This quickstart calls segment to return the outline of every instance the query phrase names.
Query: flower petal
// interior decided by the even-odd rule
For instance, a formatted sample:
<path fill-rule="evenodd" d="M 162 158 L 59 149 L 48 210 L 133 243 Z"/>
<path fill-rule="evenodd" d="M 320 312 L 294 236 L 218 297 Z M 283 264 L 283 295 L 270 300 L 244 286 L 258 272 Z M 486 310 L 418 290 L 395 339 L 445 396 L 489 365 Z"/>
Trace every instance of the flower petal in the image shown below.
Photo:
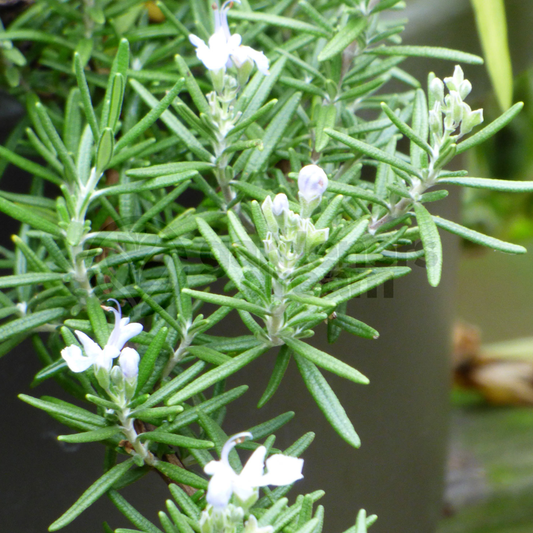
<path fill-rule="evenodd" d="M 189 39 L 191 43 L 194 46 L 198 48 L 202 46 L 206 47 L 206 43 L 200 38 L 197 36 L 193 34 L 189 34 Z"/>
<path fill-rule="evenodd" d="M 132 338 L 138 335 L 143 329 L 143 325 L 138 323 L 127 323 L 127 324 L 119 326 L 118 337 L 113 344 L 120 352 L 127 341 L 128 342 Z"/>
<path fill-rule="evenodd" d="M 264 446 L 259 446 L 250 457 L 238 477 L 243 481 L 246 481 L 251 487 L 261 486 L 256 483 L 260 483 L 264 470 L 264 461 L 267 450 Z"/>
<path fill-rule="evenodd" d="M 264 75 L 270 75 L 269 68 L 269 60 L 263 52 L 257 51 L 249 47 L 240 47 L 242 48 L 246 48 L 248 57 L 253 61 L 254 61 L 259 71 Z"/>
<path fill-rule="evenodd" d="M 102 352 L 102 348 L 94 341 L 91 338 L 81 331 L 75 330 L 75 333 L 82 345 L 85 352 L 87 356 L 93 360 Z"/>
<path fill-rule="evenodd" d="M 261 486 L 270 485 L 281 486 L 291 484 L 296 481 L 303 478 L 302 471 L 304 461 L 301 459 L 280 454 L 276 454 L 268 458 L 266 462 L 267 473 L 263 477 Z"/>
<path fill-rule="evenodd" d="M 207 474 L 212 475 L 208 485 L 208 490 L 206 495 L 206 499 L 214 508 L 225 508 L 228 504 L 231 498 L 233 491 L 233 484 L 236 474 L 228 463 L 222 461 L 210 461 L 204 468 L 204 470 Z"/>
<path fill-rule="evenodd" d="M 75 345 L 70 345 L 61 350 L 61 355 L 66 362 L 70 370 L 76 373 L 84 372 L 86 370 L 93 364 L 93 360 L 89 357 L 83 356 L 81 349 Z"/>

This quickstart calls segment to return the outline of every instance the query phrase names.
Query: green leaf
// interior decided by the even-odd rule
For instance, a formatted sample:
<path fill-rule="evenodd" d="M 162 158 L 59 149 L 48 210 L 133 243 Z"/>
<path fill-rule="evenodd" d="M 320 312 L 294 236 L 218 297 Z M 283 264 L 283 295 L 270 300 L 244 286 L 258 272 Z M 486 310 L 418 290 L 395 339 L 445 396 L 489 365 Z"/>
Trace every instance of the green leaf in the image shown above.
<path fill-rule="evenodd" d="M 526 248 L 522 247 L 522 246 L 502 241 L 493 237 L 487 236 L 478 232 L 434 215 L 432 218 L 437 226 L 443 229 L 482 246 L 484 246 L 507 253 L 519 254 L 523 254 L 527 252 Z"/>
<path fill-rule="evenodd" d="M 108 427 L 77 434 L 69 435 L 62 435 L 58 436 L 58 440 L 62 442 L 73 443 L 80 443 L 95 442 L 109 439 L 110 438 L 121 432 L 120 428 L 117 426 L 111 426 L 113 427 Z"/>
<path fill-rule="evenodd" d="M 134 525 L 142 531 L 146 533 L 162 533 L 162 531 L 154 525 L 147 519 L 143 516 L 130 504 L 115 490 L 110 490 L 107 495 L 113 503 L 122 514 Z"/>
<path fill-rule="evenodd" d="M 387 203 L 370 190 L 360 187 L 351 185 L 338 181 L 329 180 L 327 191 L 360 199 L 386 207 L 387 207 Z"/>
<path fill-rule="evenodd" d="M 387 82 L 389 81 L 390 77 L 388 74 L 372 80 L 365 83 L 357 84 L 352 88 L 340 94 L 337 99 L 340 101 L 347 100 L 354 100 L 370 93 L 371 92 L 375 91 Z"/>
<path fill-rule="evenodd" d="M 457 155 L 485 141 L 494 135 L 512 121 L 517 114 L 521 111 L 524 105 L 523 102 L 518 102 L 505 112 L 499 117 L 474 135 L 463 141 L 458 144 L 456 153 Z"/>
<path fill-rule="evenodd" d="M 64 417 L 90 425 L 94 428 L 94 426 L 99 426 L 103 427 L 107 426 L 107 423 L 103 417 L 92 413 L 86 410 L 66 402 L 61 401 L 54 398 L 42 399 L 33 398 L 33 397 L 21 394 L 17 397 L 23 401 L 37 408 L 45 411 L 52 415 L 58 415 Z"/>
<path fill-rule="evenodd" d="M 85 116 L 95 139 L 99 138 L 100 133 L 98 124 L 91 99 L 89 87 L 88 87 L 80 54 L 77 51 L 74 55 L 74 65 L 78 86 L 80 90 L 81 100 Z"/>
<path fill-rule="evenodd" d="M 403 170 L 409 174 L 418 176 L 419 172 L 411 165 L 398 158 L 364 142 L 358 140 L 347 135 L 328 128 L 326 129 L 326 133 L 335 139 L 345 144 L 351 148 L 379 161 L 386 163 L 396 168 Z"/>
<path fill-rule="evenodd" d="M 39 101 L 35 105 L 35 109 L 48 138 L 51 143 L 57 152 L 59 158 L 64 168 L 64 175 L 66 179 L 73 182 L 77 182 L 77 171 L 72 158 L 52 122 L 44 106 Z"/>
<path fill-rule="evenodd" d="M 205 368 L 206 364 L 202 361 L 198 361 L 169 382 L 164 384 L 161 388 L 151 395 L 149 399 L 143 404 L 143 409 L 149 408 L 162 402 L 167 398 L 192 380 Z"/>
<path fill-rule="evenodd" d="M 115 77 L 118 73 L 125 78 L 129 65 L 129 44 L 126 38 L 121 38 L 118 49 L 112 64 L 111 70 L 109 76 L 101 113 L 100 122 L 102 126 L 109 126 L 111 118 L 110 116 L 113 99 L 113 92 Z"/>
<path fill-rule="evenodd" d="M 117 153 L 125 147 L 132 143 L 136 139 L 159 119 L 163 112 L 165 112 L 171 103 L 180 91 L 184 84 L 184 80 L 179 80 L 165 96 L 165 97 L 160 101 L 139 121 L 124 135 L 120 138 L 116 145 L 115 150 Z M 135 88 L 135 84 L 141 85 L 134 80 L 130 80 L 130 84 Z M 184 165 L 188 163 L 177 163 L 177 165 Z M 127 175 L 133 175 L 131 170 Z M 148 170 L 154 167 L 149 167 L 149 169 L 139 169 L 142 170 Z M 173 173 L 171 170 L 169 173 Z M 158 176 L 159 174 L 154 175 Z"/>
<path fill-rule="evenodd" d="M 174 405 L 180 403 L 197 394 L 203 391 L 209 387 L 233 374 L 260 356 L 269 349 L 268 346 L 261 345 L 250 349 L 235 357 L 230 361 L 219 366 L 209 371 L 185 387 L 166 402 L 170 405 Z"/>
<path fill-rule="evenodd" d="M 189 295 L 194 298 L 220 306 L 226 306 L 250 312 L 259 316 L 264 317 L 270 313 L 265 309 L 259 305 L 253 304 L 241 299 L 232 297 L 187 289 L 183 289 L 184 293 Z"/>
<path fill-rule="evenodd" d="M 193 438 L 160 431 L 152 431 L 146 432 L 138 436 L 141 441 L 147 440 L 179 447 L 198 449 L 209 449 L 214 447 L 214 443 L 210 441 L 197 439 Z"/>
<path fill-rule="evenodd" d="M 63 136 L 67 148 L 71 153 L 75 153 L 77 151 L 80 139 L 82 126 L 82 122 L 80 104 L 80 93 L 79 88 L 75 87 L 70 90 L 67 100 L 65 110 L 65 116 L 63 128 Z"/>
<path fill-rule="evenodd" d="M 260 424 L 250 428 L 247 431 L 252 434 L 255 441 L 265 438 L 273 434 L 293 419 L 295 415 L 294 411 L 290 411 L 279 415 L 272 419 Z"/>
<path fill-rule="evenodd" d="M 38 327 L 43 325 L 52 323 L 56 320 L 68 314 L 68 310 L 61 308 L 56 308 L 36 312 L 12 321 L 0 326 L 0 342 L 2 342 L 21 333 L 30 333 Z"/>
<path fill-rule="evenodd" d="M 257 408 L 263 407 L 273 396 L 279 387 L 283 378 L 291 358 L 291 353 L 288 347 L 285 345 L 281 347 L 276 359 L 275 365 L 267 386 L 263 394 L 258 403 Z"/>
<path fill-rule="evenodd" d="M 394 56 L 417 57 L 426 57 L 436 59 L 441 59 L 470 64 L 474 64 L 478 65 L 483 64 L 483 59 L 476 55 L 446 48 L 426 46 L 401 45 L 397 46 L 384 46 L 368 49 L 364 53 L 379 55 Z"/>
<path fill-rule="evenodd" d="M 353 16 L 348 19 L 347 24 L 328 42 L 318 56 L 318 61 L 321 62 L 332 58 L 343 52 L 361 33 L 365 29 L 367 21 L 366 17 L 357 17 Z"/>
<path fill-rule="evenodd" d="M 91 505 L 96 501 L 114 485 L 134 464 L 133 459 L 129 459 L 117 465 L 116 465 L 108 471 L 84 492 L 71 508 L 65 513 L 49 527 L 49 531 L 56 531 L 64 527 L 69 524 Z"/>
<path fill-rule="evenodd" d="M 447 178 L 439 179 L 439 183 L 452 184 L 472 188 L 484 189 L 496 191 L 509 192 L 515 192 L 519 193 L 524 192 L 533 192 L 533 181 L 521 181 L 505 180 L 471 177 L 458 177 L 456 178 Z"/>
<path fill-rule="evenodd" d="M 372 274 L 365 279 L 355 282 L 327 295 L 328 299 L 336 301 L 338 305 L 344 302 L 355 298 L 384 283 L 389 280 L 408 274 L 412 270 L 407 267 L 400 267 L 396 269 L 389 268 L 387 272 L 379 271 Z"/>
<path fill-rule="evenodd" d="M 100 196 L 106 196 L 128 194 L 137 192 L 150 191 L 166 187 L 179 185 L 181 183 L 194 177 L 198 173 L 195 171 L 182 172 L 182 173 L 167 175 L 157 178 L 152 179 L 127 183 L 120 185 L 115 185 L 103 188 L 94 193 L 92 199 L 96 198 Z"/>
<path fill-rule="evenodd" d="M 414 207 L 416 218 L 420 231 L 420 235 L 425 253 L 427 274 L 429 284 L 435 288 L 439 285 L 441 277 L 443 257 L 441 240 L 435 223 L 430 213 L 422 205 L 417 203 Z"/>
<path fill-rule="evenodd" d="M 279 100 L 273 99 L 266 104 L 248 117 L 248 118 L 243 119 L 242 116 L 233 129 L 227 134 L 226 138 L 230 138 L 236 134 L 240 132 L 252 124 L 257 122 L 261 117 L 272 110 Z"/>
<path fill-rule="evenodd" d="M 286 344 L 296 353 L 307 359 L 316 365 L 355 383 L 364 384 L 368 384 L 369 380 L 365 376 L 355 369 L 345 363 L 326 353 L 300 340 L 292 338 L 284 338 Z"/>
<path fill-rule="evenodd" d="M 322 28 L 309 24 L 293 18 L 284 17 L 267 13 L 238 11 L 236 10 L 231 10 L 227 13 L 230 20 L 241 20 L 260 23 L 263 23 L 281 28 L 294 30 L 300 33 L 305 33 L 321 37 L 329 37 L 330 33 Z"/>
<path fill-rule="evenodd" d="M 168 332 L 168 328 L 162 327 L 157 333 L 144 354 L 140 362 L 137 383 L 137 392 L 139 392 L 152 374 L 155 364 L 166 339 Z"/>
<path fill-rule="evenodd" d="M 96 158 L 96 173 L 100 175 L 104 171 L 106 170 L 108 165 L 112 158 L 114 150 L 114 136 L 113 131 L 110 127 L 106 127 L 102 132 L 101 136 L 99 140 Z"/>
<path fill-rule="evenodd" d="M 147 420 L 151 422 L 153 420 L 157 420 L 156 425 L 162 421 L 159 419 L 169 418 L 173 418 L 179 413 L 183 411 L 183 407 L 179 406 L 172 406 L 158 407 L 145 409 L 144 406 L 145 400 L 139 404 L 140 408 L 133 411 L 130 415 L 131 418 L 137 418 L 141 420 Z"/>
<path fill-rule="evenodd" d="M 62 181 L 55 173 L 44 167 L 19 155 L 0 145 L 0 157 L 3 158 L 9 162 L 35 176 L 43 178 L 57 185 L 61 185 Z"/>
<path fill-rule="evenodd" d="M 198 508 L 192 499 L 188 496 L 186 492 L 177 485 L 173 484 L 169 485 L 169 489 L 174 499 L 179 505 L 183 512 L 192 519 L 197 520 L 200 516 L 200 512 Z"/>
<path fill-rule="evenodd" d="M 122 108 L 124 96 L 125 83 L 124 76 L 118 72 L 114 77 L 112 83 L 112 88 L 110 108 L 109 114 L 107 122 L 107 127 L 111 129 L 114 133 L 115 129 L 119 120 Z"/>
<path fill-rule="evenodd" d="M 92 296 L 87 299 L 87 311 L 91 325 L 92 330 L 98 343 L 102 347 L 106 345 L 109 337 L 109 329 L 105 313 L 101 306 L 100 301 L 96 296 Z"/>
<path fill-rule="evenodd" d="M 488 70 L 496 95 L 499 104 L 502 111 L 506 110 L 512 105 L 513 85 L 513 76 L 509 49 L 505 8 L 504 0 L 471 0 L 475 15 L 478 30 Z"/>
<path fill-rule="evenodd" d="M 311 394 L 328 421 L 339 435 L 348 443 L 357 449 L 362 444 L 353 426 L 339 400 L 325 379 L 314 364 L 306 358 L 299 355 L 295 355 L 295 359 L 304 381 Z"/>
<path fill-rule="evenodd" d="M 206 490 L 208 485 L 207 481 L 199 476 L 183 468 L 173 464 L 161 461 L 157 461 L 155 464 L 155 468 L 161 472 L 173 481 L 177 483 L 200 489 Z"/>
<path fill-rule="evenodd" d="M 237 387 L 203 402 L 192 409 L 188 409 L 176 417 L 165 429 L 168 432 L 175 431 L 183 427 L 188 426 L 193 423 L 198 419 L 199 409 L 206 415 L 216 412 L 226 405 L 234 401 L 243 395 L 248 390 L 248 386 L 244 385 L 243 386 Z"/>
<path fill-rule="evenodd" d="M 327 298 L 322 298 L 296 293 L 288 293 L 286 296 L 289 300 L 300 303 L 305 305 L 314 306 L 327 309 L 331 309 L 336 306 L 336 302 L 325 299 Z"/>
<path fill-rule="evenodd" d="M 237 103 L 237 107 L 242 102 L 248 102 L 246 107 L 239 121 L 249 121 L 254 114 L 259 111 L 262 106 L 277 83 L 284 70 L 285 65 L 287 61 L 286 57 L 282 56 L 270 67 L 270 75 L 266 77 L 259 72 L 257 72 L 252 81 L 248 83 L 247 87 L 243 91 Z M 257 78 L 259 86 L 254 88 L 254 83 Z"/>
<path fill-rule="evenodd" d="M 340 261 L 348 254 L 351 248 L 356 242 L 365 232 L 368 226 L 369 221 L 366 219 L 361 219 L 354 224 L 350 232 L 340 241 L 334 246 L 330 250 L 324 258 L 320 265 L 311 271 L 308 275 L 307 279 L 302 284 L 298 286 L 298 291 L 304 291 L 312 287 L 317 283 Z"/>
<path fill-rule="evenodd" d="M 324 132 L 325 128 L 334 128 L 336 123 L 337 110 L 334 104 L 323 105 L 323 104 L 318 106 L 318 113 L 315 138 L 315 151 L 319 153 L 325 149 L 330 139 L 330 137 Z"/>
<path fill-rule="evenodd" d="M 299 106 L 302 94 L 300 93 L 295 93 L 278 112 L 270 122 L 265 131 L 263 139 L 263 151 L 253 150 L 244 170 L 248 174 L 260 170 L 266 165 L 270 156 L 283 136 L 287 128 L 291 122 L 293 116 Z"/>
<path fill-rule="evenodd" d="M 404 122 L 392 111 L 386 103 L 382 102 L 381 105 L 382 109 L 398 129 L 400 132 L 425 151 L 430 154 L 432 150 L 428 143 L 424 139 L 420 137 Z M 418 165 L 420 162 L 414 161 L 412 157 L 412 165 Z"/>
<path fill-rule="evenodd" d="M 209 245 L 212 252 L 219 264 L 224 270 L 228 276 L 242 292 L 245 292 L 243 283 L 244 277 L 241 267 L 219 237 L 212 229 L 207 222 L 200 218 L 196 217 L 198 228 Z"/>
<path fill-rule="evenodd" d="M 212 156 L 178 119 L 167 109 L 159 116 L 166 125 L 188 148 L 192 152 L 203 161 L 211 162 Z M 139 95 L 149 108 L 154 109 L 160 102 L 153 96 L 151 92 L 138 82 L 132 80 L 130 83 L 134 89 Z"/>
<path fill-rule="evenodd" d="M 0 277 L 0 288 L 8 288 L 29 285 L 37 285 L 53 281 L 63 281 L 67 277 L 65 274 L 55 273 L 48 273 L 33 273 L 13 275 Z"/>
<path fill-rule="evenodd" d="M 191 346 L 188 350 L 191 354 L 208 363 L 218 366 L 231 360 L 232 358 L 212 348 L 205 346 Z"/>
<path fill-rule="evenodd" d="M 211 110 L 207 100 L 199 86 L 195 78 L 189 69 L 184 59 L 179 55 L 175 55 L 175 61 L 180 73 L 184 78 L 187 89 L 191 97 L 199 112 L 211 116 Z"/>
<path fill-rule="evenodd" d="M 364 338 L 371 339 L 375 339 L 379 338 L 379 334 L 377 330 L 358 320 L 345 314 L 337 313 L 334 323 L 341 328 L 350 333 Z"/>

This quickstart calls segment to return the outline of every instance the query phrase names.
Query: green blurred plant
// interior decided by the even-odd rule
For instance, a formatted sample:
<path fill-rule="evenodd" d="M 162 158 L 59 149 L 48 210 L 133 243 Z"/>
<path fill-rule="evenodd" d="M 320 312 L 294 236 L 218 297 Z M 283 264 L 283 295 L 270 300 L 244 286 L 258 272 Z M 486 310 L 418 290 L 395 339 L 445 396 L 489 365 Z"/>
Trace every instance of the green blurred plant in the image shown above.
<path fill-rule="evenodd" d="M 311 395 L 340 437 L 356 448 L 361 442 L 340 401 L 322 374 L 322 369 L 363 385 L 369 380 L 356 369 L 305 341 L 325 321 L 331 343 L 344 331 L 365 338 L 377 339 L 378 331 L 346 313 L 348 301 L 390 280 L 406 275 L 410 269 L 397 263 L 425 257 L 430 285 L 439 284 L 443 259 L 438 227 L 497 250 L 524 254 L 525 248 L 504 242 L 430 214 L 424 204 L 444 198 L 447 190 L 428 190 L 444 183 L 493 190 L 533 190 L 531 183 L 482 179 L 444 170 L 453 157 L 492 137 L 517 115 L 523 104 L 517 104 L 473 135 L 463 140 L 482 120 L 482 110 L 472 111 L 464 100 L 472 88 L 459 65 L 443 82 L 430 73 L 428 95 L 400 65 L 406 57 L 427 57 L 480 65 L 481 58 L 454 50 L 401 45 L 402 20 L 381 17 L 382 11 L 402 9 L 401 0 L 247 2 L 218 4 L 198 0 L 157 2 L 93 0 L 61 2 L 44 0 L 29 7 L 0 34 L 11 62 L 5 88 L 26 105 L 27 113 L 0 150 L 2 174 L 10 162 L 31 174 L 29 194 L 0 193 L 0 211 L 22 223 L 14 251 L 4 250 L 2 266 L 13 273 L 0 278 L 0 355 L 10 352 L 29 336 L 43 365 L 32 385 L 54 378 L 83 408 L 56 398 L 20 396 L 79 433 L 60 437 L 65 442 L 100 442 L 106 447 L 104 474 L 49 528 L 56 531 L 70 523 L 105 492 L 139 531 L 160 532 L 117 492 L 154 469 L 170 480 L 173 499 L 160 517 L 164 531 L 276 531 L 321 532 L 324 508 L 312 508 L 323 492 L 298 497 L 292 506 L 284 497 L 298 476 L 274 477 L 274 463 L 294 464 L 314 438 L 308 433 L 282 452 L 274 447 L 274 433 L 295 415 L 288 412 L 245 431 L 249 440 L 229 439 L 222 428 L 227 406 L 246 392 L 247 385 L 225 390 L 226 379 L 265 353 L 278 348 L 274 371 L 258 406 L 264 405 L 277 391 L 293 358 Z M 238 315 L 248 334 L 224 336 L 214 326 L 231 324 L 229 314 Z M 363 533 L 376 518 L 361 511 L 349 532 Z M 243 470 L 233 446 L 256 451 Z M 385 92 L 391 78 L 404 83 L 405 92 Z M 396 147 L 402 136 L 410 143 L 408 156 Z M 243 485 L 252 492 L 253 501 L 238 499 Z M 115 326 L 109 325 L 104 311 L 115 312 Z M 24 48 L 25 63 L 14 50 L 14 42 Z M 423 251 L 408 251 L 421 238 Z M 212 478 L 209 482 L 198 473 L 202 467 Z M 132 338 L 137 349 L 123 346 Z"/>

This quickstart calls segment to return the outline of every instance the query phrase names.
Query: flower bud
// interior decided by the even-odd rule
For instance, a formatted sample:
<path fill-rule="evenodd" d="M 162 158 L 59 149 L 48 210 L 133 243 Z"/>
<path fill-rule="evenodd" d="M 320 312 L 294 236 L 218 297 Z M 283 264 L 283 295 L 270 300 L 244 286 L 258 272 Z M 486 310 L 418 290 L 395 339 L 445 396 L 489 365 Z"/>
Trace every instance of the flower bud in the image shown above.
<path fill-rule="evenodd" d="M 283 193 L 278 193 L 274 199 L 272 207 L 272 211 L 275 216 L 280 216 L 285 213 L 289 210 L 289 205 L 287 196 Z"/>
<path fill-rule="evenodd" d="M 123 375 L 125 379 L 132 379 L 137 378 L 138 374 L 138 369 L 139 365 L 140 357 L 137 351 L 133 348 L 125 347 L 121 352 L 119 359 L 119 365 Z"/>
<path fill-rule="evenodd" d="M 456 65 L 453 76 L 445 78 L 444 81 L 449 91 L 459 91 L 460 87 L 464 80 L 464 74 L 462 68 L 458 65 Z"/>
<path fill-rule="evenodd" d="M 326 173 L 321 168 L 316 165 L 307 165 L 300 170 L 298 178 L 299 198 L 303 198 L 309 202 L 323 195 L 327 188 L 328 180 Z"/>
<path fill-rule="evenodd" d="M 444 85 L 441 79 L 435 77 L 430 83 L 429 90 L 435 101 L 442 102 L 444 101 Z"/>
<path fill-rule="evenodd" d="M 459 89 L 459 93 L 462 99 L 464 100 L 470 93 L 472 89 L 472 85 L 471 84 L 468 80 L 465 80 L 460 84 Z"/>
<path fill-rule="evenodd" d="M 318 207 L 322 199 L 322 196 L 326 190 L 328 185 L 328 179 L 326 174 L 321 168 L 316 165 L 307 165 L 300 170 L 298 180 L 299 196 L 301 207 L 300 215 L 304 218 L 309 218 L 314 210 Z"/>
<path fill-rule="evenodd" d="M 461 136 L 465 135 L 471 132 L 473 128 L 477 126 L 483 122 L 483 109 L 479 109 L 475 111 L 471 111 L 465 115 L 461 124 L 461 128 L 460 132 Z"/>

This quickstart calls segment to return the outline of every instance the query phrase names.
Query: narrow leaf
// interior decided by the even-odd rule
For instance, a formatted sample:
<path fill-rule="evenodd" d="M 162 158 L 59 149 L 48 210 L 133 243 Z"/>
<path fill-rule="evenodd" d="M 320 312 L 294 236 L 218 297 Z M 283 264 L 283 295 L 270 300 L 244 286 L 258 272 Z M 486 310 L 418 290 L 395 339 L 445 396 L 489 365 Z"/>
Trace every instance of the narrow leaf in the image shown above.
<path fill-rule="evenodd" d="M 152 374 L 156 361 L 165 342 L 168 332 L 168 328 L 162 327 L 157 333 L 144 354 L 140 362 L 137 384 L 137 392 L 141 390 Z"/>
<path fill-rule="evenodd" d="M 147 440 L 179 447 L 198 449 L 209 449 L 214 447 L 214 443 L 210 441 L 196 439 L 194 438 L 168 433 L 161 431 L 151 431 L 140 434 L 139 439 L 143 441 Z"/>
<path fill-rule="evenodd" d="M 326 133 L 333 138 L 362 153 L 376 160 L 381 161 L 406 172 L 413 175 L 418 176 L 418 171 L 411 165 L 396 157 L 357 139 L 331 129 L 326 129 Z"/>
<path fill-rule="evenodd" d="M 56 531 L 64 527 L 69 524 L 113 486 L 134 464 L 133 459 L 129 459 L 117 465 L 116 465 L 107 472 L 85 491 L 82 495 L 69 510 L 65 513 L 49 527 L 49 531 Z"/>
<path fill-rule="evenodd" d="M 207 489 L 208 482 L 199 476 L 183 468 L 173 464 L 161 461 L 157 461 L 154 467 L 173 481 L 177 483 L 199 489 Z"/>
<path fill-rule="evenodd" d="M 348 19 L 347 24 L 328 42 L 318 56 L 318 61 L 321 62 L 332 58 L 341 53 L 359 36 L 366 26 L 367 19 L 364 17 L 357 17 L 353 16 Z"/>
<path fill-rule="evenodd" d="M 458 177 L 456 178 L 449 178 L 439 179 L 439 183 L 453 184 L 466 187 L 506 192 L 515 192 L 519 193 L 524 192 L 533 192 L 533 181 L 521 181 L 505 180 L 471 177 Z"/>
<path fill-rule="evenodd" d="M 443 256 L 442 253 L 442 246 L 439 234 L 435 223 L 430 213 L 422 205 L 417 203 L 414 207 L 416 218 L 420 231 L 420 235 L 425 253 L 427 274 L 430 286 L 436 287 L 439 285 L 441 277 Z"/>
<path fill-rule="evenodd" d="M 507 253 L 519 254 L 523 254 L 527 252 L 526 248 L 522 247 L 522 246 L 502 241 L 493 237 L 487 236 L 478 232 L 434 215 L 433 219 L 437 226 L 443 229 L 482 246 L 484 246 Z"/>
<path fill-rule="evenodd" d="M 436 59 L 441 59 L 470 64 L 474 64 L 478 65 L 483 64 L 483 59 L 476 55 L 442 47 L 421 46 L 407 45 L 400 45 L 398 46 L 383 46 L 367 50 L 366 53 L 379 55 L 394 56 L 419 57 L 426 57 Z"/>
<path fill-rule="evenodd" d="M 295 358 L 304 381 L 311 394 L 328 421 L 340 436 L 353 447 L 359 448 L 361 444 L 360 440 L 353 426 L 339 400 L 325 379 L 314 364 L 304 357 L 295 354 Z"/>
<path fill-rule="evenodd" d="M 517 114 L 521 111 L 524 105 L 523 102 L 518 102 L 505 112 L 499 117 L 474 135 L 464 141 L 460 142 L 457 146 L 456 154 L 459 154 L 478 144 L 480 144 L 494 135 L 512 121 Z"/>
<path fill-rule="evenodd" d="M 334 357 L 298 339 L 290 338 L 286 338 L 284 342 L 295 352 L 318 366 L 338 375 L 344 378 L 360 384 L 368 384 L 369 380 L 361 373 L 345 363 Z"/>
<path fill-rule="evenodd" d="M 62 442 L 73 443 L 80 443 L 95 442 L 109 439 L 117 434 L 122 430 L 117 426 L 113 426 L 99 429 L 87 432 L 70 435 L 62 435 L 58 436 L 58 440 Z"/>
<path fill-rule="evenodd" d="M 269 347 L 261 345 L 250 349 L 229 361 L 207 372 L 173 396 L 166 402 L 170 405 L 174 405 L 182 402 L 194 395 L 205 390 L 209 387 L 233 374 L 263 354 Z"/>

